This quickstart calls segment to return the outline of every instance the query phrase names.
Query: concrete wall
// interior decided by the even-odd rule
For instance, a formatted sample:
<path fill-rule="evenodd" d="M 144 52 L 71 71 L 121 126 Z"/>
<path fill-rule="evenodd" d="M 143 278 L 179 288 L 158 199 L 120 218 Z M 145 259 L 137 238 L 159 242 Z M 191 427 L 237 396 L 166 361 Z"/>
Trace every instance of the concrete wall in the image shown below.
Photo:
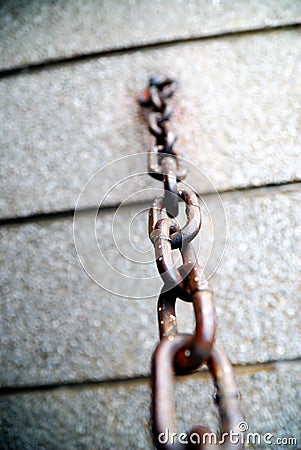
<path fill-rule="evenodd" d="M 158 340 L 156 300 L 160 285 L 147 232 L 147 209 L 161 185 L 147 176 L 145 154 L 152 142 L 137 106 L 137 96 L 143 90 L 150 75 L 158 73 L 179 79 L 172 125 L 179 135 L 177 146 L 190 168 L 187 181 L 202 196 L 204 223 L 198 243 L 201 262 L 211 274 L 219 326 L 217 340 L 234 363 L 245 417 L 251 432 L 298 439 L 297 445 L 272 445 L 276 448 L 300 448 L 300 375 L 301 213 L 301 166 L 300 137 L 301 53 L 300 34 L 301 4 L 297 1 L 153 1 L 64 1 L 19 1 L 4 2 L 0 7 L 1 52 L 0 57 L 1 138 L 0 171 L 1 298 L 0 397 L 0 449 L 152 449 L 149 426 L 150 382 L 150 358 Z M 177 380 L 176 388 L 179 429 L 185 431 L 199 423 L 215 430 L 218 425 L 212 399 L 213 383 L 205 370 Z M 192 309 L 179 301 L 178 314 L 180 331 L 193 331 Z M 81 197 L 73 231 L 73 215 L 82 188 L 98 170 Z M 101 203 L 95 229 L 104 258 L 100 256 L 94 236 L 95 215 Z M 79 257 L 96 283 L 83 270 Z M 249 448 L 268 448 L 264 443 Z M 116 277 L 109 264 L 120 272 Z M 123 183 L 110 190 L 120 179 Z M 73 232 L 78 242 L 75 249 Z"/>

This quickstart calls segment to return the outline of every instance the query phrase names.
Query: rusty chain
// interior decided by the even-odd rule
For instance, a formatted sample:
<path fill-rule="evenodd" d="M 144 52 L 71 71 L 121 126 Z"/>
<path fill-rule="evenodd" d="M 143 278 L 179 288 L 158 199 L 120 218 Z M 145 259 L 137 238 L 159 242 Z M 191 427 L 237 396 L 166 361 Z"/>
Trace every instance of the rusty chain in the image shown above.
<path fill-rule="evenodd" d="M 203 269 L 197 262 L 196 256 L 191 242 L 200 230 L 201 224 L 201 212 L 197 197 L 194 192 L 181 182 L 187 175 L 179 160 L 179 156 L 174 147 L 177 137 L 170 131 L 168 122 L 172 114 L 171 99 L 176 88 L 175 80 L 162 78 L 150 78 L 148 86 L 139 100 L 151 133 L 155 138 L 154 147 L 148 153 L 148 172 L 154 178 L 163 182 L 165 196 L 155 199 L 149 213 L 149 235 L 155 249 L 157 267 L 164 283 L 158 301 L 158 319 L 160 335 L 160 341 L 154 353 L 152 363 L 152 426 L 154 446 L 158 449 L 219 449 L 243 449 L 243 432 L 238 428 L 243 419 L 239 406 L 239 394 L 233 374 L 232 366 L 226 355 L 215 344 L 216 318 L 212 292 L 207 281 L 203 279 Z M 176 424 L 174 393 L 174 374 L 188 374 L 206 364 L 213 378 L 216 389 L 215 401 L 218 407 L 220 420 L 220 430 L 217 436 L 218 442 L 206 442 L 206 434 L 211 433 L 206 427 L 198 426 L 192 429 L 184 443 L 180 440 Z M 196 325 L 195 333 L 191 335 L 178 333 L 175 307 L 177 298 L 193 304 Z M 179 210 L 180 200 L 186 204 L 186 224 L 181 228 L 176 220 Z M 174 264 L 173 252 L 176 248 L 180 250 L 183 263 L 178 269 Z M 235 434 L 236 441 L 232 440 Z"/>

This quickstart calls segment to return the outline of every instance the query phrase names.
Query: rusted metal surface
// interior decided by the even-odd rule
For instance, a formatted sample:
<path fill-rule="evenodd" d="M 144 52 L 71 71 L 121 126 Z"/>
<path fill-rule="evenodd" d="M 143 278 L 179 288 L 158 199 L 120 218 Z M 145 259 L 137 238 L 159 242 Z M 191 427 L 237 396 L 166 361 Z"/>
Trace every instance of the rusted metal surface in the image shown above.
<path fill-rule="evenodd" d="M 178 154 L 174 148 L 176 138 L 169 128 L 168 121 L 173 113 L 170 101 L 176 87 L 176 82 L 170 79 L 152 78 L 143 95 L 139 100 L 148 123 L 150 132 L 156 139 L 154 149 L 149 152 L 148 171 L 151 176 L 164 182 L 164 196 L 155 199 L 149 213 L 149 235 L 155 249 L 157 267 L 164 283 L 158 302 L 158 317 L 160 336 L 160 341 L 153 355 L 152 372 L 152 419 L 153 441 L 157 449 L 172 449 L 177 450 L 186 449 L 243 449 L 243 434 L 238 427 L 243 420 L 239 405 L 239 394 L 234 377 L 231 363 L 221 349 L 215 345 L 216 317 L 212 293 L 208 283 L 198 262 L 191 242 L 199 232 L 201 225 L 201 214 L 199 202 L 194 192 L 182 183 L 178 184 L 185 176 L 185 169 L 181 167 Z M 206 436 L 212 432 L 201 426 L 194 427 L 186 436 L 187 440 L 181 439 L 176 424 L 176 415 L 173 388 L 175 374 L 188 374 L 206 364 L 217 388 L 216 397 L 220 418 L 220 430 L 215 440 L 206 443 Z M 176 303 L 177 299 L 193 303 L 196 327 L 193 335 L 177 333 Z M 186 224 L 181 228 L 177 219 L 180 200 L 186 203 Z M 182 266 L 176 267 L 172 252 L 177 249 L 181 252 Z"/>
<path fill-rule="evenodd" d="M 243 433 L 238 426 L 243 420 L 239 405 L 239 393 L 233 373 L 231 364 L 224 352 L 214 345 L 206 362 L 217 389 L 215 400 L 218 407 L 220 419 L 220 433 L 216 436 L 216 440 L 209 441 L 208 437 L 213 434 L 211 429 L 196 425 L 189 433 L 185 433 L 184 444 L 173 437 L 179 437 L 181 433 L 177 430 L 174 394 L 174 375 L 176 355 L 184 348 L 189 347 L 191 336 L 183 334 L 168 335 L 162 338 L 153 355 L 152 370 L 152 427 L 154 443 L 158 449 L 172 450 L 193 449 L 205 450 L 221 448 L 231 450 L 243 449 Z M 230 436 L 236 437 L 231 439 Z"/>
<path fill-rule="evenodd" d="M 143 95 L 139 100 L 148 121 L 149 129 L 152 134 L 156 139 L 156 144 L 153 152 L 149 152 L 148 169 L 150 175 L 158 179 L 163 180 L 165 193 L 164 200 L 164 206 L 169 217 L 176 217 L 178 214 L 178 206 L 177 179 L 184 179 L 185 175 L 185 171 L 178 171 L 179 166 L 177 157 L 179 156 L 175 151 L 173 146 L 177 138 L 168 128 L 168 121 L 173 112 L 169 100 L 172 96 L 176 88 L 176 82 L 171 79 L 163 79 L 159 78 L 150 78 L 149 85 Z"/>

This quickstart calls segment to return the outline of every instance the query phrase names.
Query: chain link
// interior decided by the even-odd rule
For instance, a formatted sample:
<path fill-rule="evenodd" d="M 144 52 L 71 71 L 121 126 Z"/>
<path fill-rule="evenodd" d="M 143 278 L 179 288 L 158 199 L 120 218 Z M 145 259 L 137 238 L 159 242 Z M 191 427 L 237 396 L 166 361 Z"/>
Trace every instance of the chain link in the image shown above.
<path fill-rule="evenodd" d="M 155 199 L 149 213 L 149 235 L 155 250 L 157 267 L 164 283 L 158 300 L 158 319 L 160 335 L 160 341 L 154 353 L 152 363 L 152 420 L 153 440 L 157 449 L 231 449 L 239 450 L 243 448 L 243 432 L 238 428 L 243 419 L 239 406 L 239 394 L 234 377 L 231 363 L 222 350 L 215 345 L 216 317 L 212 292 L 207 281 L 203 279 L 203 268 L 199 265 L 191 242 L 200 230 L 201 224 L 201 210 L 196 194 L 181 182 L 186 177 L 186 171 L 180 163 L 179 156 L 174 147 L 177 137 L 170 131 L 168 122 L 172 114 L 171 100 L 177 85 L 175 80 L 156 77 L 149 80 L 148 86 L 139 100 L 151 133 L 155 138 L 154 148 L 148 153 L 148 172 L 154 178 L 163 182 L 165 196 Z M 181 443 L 177 429 L 173 387 L 175 374 L 188 374 L 206 364 L 217 388 L 216 401 L 218 406 L 221 426 L 218 436 L 222 443 L 206 443 L 205 435 L 210 432 L 206 427 L 197 426 L 190 432 L 186 443 Z M 177 329 L 176 304 L 177 299 L 193 303 L 196 327 L 194 335 L 180 334 Z M 178 215 L 181 200 L 186 204 L 186 224 L 181 228 L 175 219 Z M 177 268 L 174 263 L 173 252 L 176 248 L 180 250 L 183 264 Z M 237 442 L 230 442 L 234 432 Z M 165 436 L 168 431 L 168 440 L 163 440 L 159 437 Z"/>
<path fill-rule="evenodd" d="M 165 194 L 164 199 L 164 206 L 169 217 L 176 217 L 178 214 L 178 206 L 177 181 L 184 179 L 186 174 L 185 170 L 179 168 L 178 155 L 174 149 L 174 144 L 177 138 L 169 129 L 168 123 L 173 111 L 170 104 L 170 100 L 176 88 L 176 82 L 171 79 L 162 79 L 158 77 L 150 79 L 148 88 L 145 90 L 144 94 L 139 100 L 148 121 L 149 129 L 152 134 L 156 139 L 156 143 L 153 152 L 149 152 L 148 167 L 149 174 L 155 178 L 163 181 Z"/>

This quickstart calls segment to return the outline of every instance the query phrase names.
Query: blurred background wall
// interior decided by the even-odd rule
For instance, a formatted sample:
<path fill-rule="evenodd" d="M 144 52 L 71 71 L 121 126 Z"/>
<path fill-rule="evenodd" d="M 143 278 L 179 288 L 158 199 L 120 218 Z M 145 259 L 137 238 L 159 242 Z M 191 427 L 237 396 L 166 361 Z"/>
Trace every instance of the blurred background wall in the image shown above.
<path fill-rule="evenodd" d="M 172 124 L 179 137 L 176 148 L 196 167 L 187 178 L 206 204 L 216 204 L 218 188 L 227 221 L 227 242 L 223 259 L 210 280 L 214 292 L 219 326 L 217 339 L 233 362 L 240 391 L 245 418 L 251 432 L 272 433 L 276 437 L 294 437 L 299 441 L 284 448 L 300 448 L 300 375 L 300 281 L 301 259 L 300 242 L 301 164 L 300 141 L 301 50 L 300 35 L 301 5 L 299 1 L 220 0 L 110 1 L 13 1 L 0 2 L 1 190 L 1 245 L 0 448 L 5 449 L 152 449 L 149 427 L 150 358 L 158 340 L 156 309 L 158 279 L 145 281 L 147 271 L 156 276 L 155 263 L 145 268 L 142 260 L 133 265 L 129 260 L 133 246 L 131 232 L 140 252 L 153 255 L 147 234 L 147 210 L 159 184 L 147 176 L 145 154 L 152 142 L 136 101 L 152 74 L 174 77 L 179 81 Z M 213 384 L 206 372 L 177 379 L 176 388 L 179 430 L 186 431 L 198 423 L 216 431 L 218 424 L 212 398 Z M 97 283 L 89 277 L 80 263 L 73 240 L 73 217 L 78 197 L 88 180 L 98 171 L 98 175 L 83 196 L 76 216 L 82 257 Z M 178 315 L 182 332 L 193 330 L 192 309 L 179 303 Z M 105 259 L 97 258 L 96 245 L 89 228 L 99 208 L 96 230 Z M 132 182 L 110 191 L 114 181 L 136 174 Z M 201 258 L 207 242 L 206 225 L 200 239 Z M 112 237 L 112 223 L 114 228 L 122 252 L 116 251 Z M 115 278 L 110 271 L 109 263 L 123 276 Z M 226 229 L 214 229 L 217 242 Z M 116 158 L 134 156 L 119 163 Z M 249 448 L 267 448 L 263 443 Z"/>

